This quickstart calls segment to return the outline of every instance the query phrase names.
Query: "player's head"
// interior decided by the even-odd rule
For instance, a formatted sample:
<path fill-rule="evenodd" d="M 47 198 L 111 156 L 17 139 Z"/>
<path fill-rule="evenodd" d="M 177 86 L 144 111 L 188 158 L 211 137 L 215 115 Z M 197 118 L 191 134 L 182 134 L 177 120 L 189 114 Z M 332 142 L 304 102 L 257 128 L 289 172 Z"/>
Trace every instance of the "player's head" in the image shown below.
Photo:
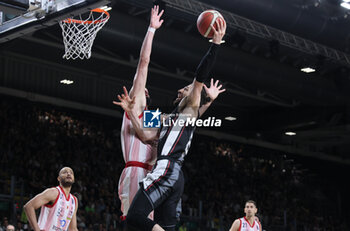
<path fill-rule="evenodd" d="M 69 167 L 63 167 L 59 172 L 58 178 L 57 178 L 60 183 L 63 187 L 71 187 L 74 182 L 75 178 L 74 179 L 74 174 L 73 170 Z"/>
<path fill-rule="evenodd" d="M 192 89 L 193 85 L 194 84 L 190 84 L 186 86 L 185 87 L 178 90 L 176 99 L 173 102 L 174 105 L 176 105 L 185 97 L 189 95 Z M 201 97 L 200 106 L 208 102 L 208 100 L 209 100 L 205 90 L 204 91 L 204 87 L 201 92 Z"/>
<path fill-rule="evenodd" d="M 257 212 L 257 207 L 256 202 L 252 200 L 247 200 L 249 201 L 246 201 L 244 209 L 244 213 L 246 214 L 246 217 L 251 217 L 255 216 L 255 215 Z"/>
<path fill-rule="evenodd" d="M 188 85 L 182 88 L 177 91 L 177 95 L 174 101 L 173 102 L 174 105 L 177 105 L 184 97 L 188 96 L 191 90 L 193 85 L 191 84 Z"/>
<path fill-rule="evenodd" d="M 147 88 L 145 88 L 145 92 L 146 102 L 146 106 L 149 106 L 151 103 L 151 98 L 149 94 L 149 92 Z"/>
<path fill-rule="evenodd" d="M 2 225 L 6 227 L 8 224 L 9 226 L 8 219 L 7 217 L 3 217 Z"/>

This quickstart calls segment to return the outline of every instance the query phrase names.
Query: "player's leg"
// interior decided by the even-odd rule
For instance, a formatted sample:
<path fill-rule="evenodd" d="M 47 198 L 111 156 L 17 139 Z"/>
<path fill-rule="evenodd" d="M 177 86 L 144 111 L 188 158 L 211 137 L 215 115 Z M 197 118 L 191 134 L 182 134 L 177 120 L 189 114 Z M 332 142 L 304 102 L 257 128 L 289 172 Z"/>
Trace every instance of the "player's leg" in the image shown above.
<path fill-rule="evenodd" d="M 130 207 L 127 217 L 127 225 L 136 227 L 142 230 L 154 230 L 152 231 L 164 230 L 153 221 L 147 218 L 150 212 L 160 206 L 171 195 L 179 179 L 179 174 L 181 166 L 169 160 L 165 159 L 163 160 L 158 160 L 154 169 L 151 174 L 148 174 L 141 184 L 140 190 L 137 193 Z"/>
<path fill-rule="evenodd" d="M 120 216 L 121 221 L 121 225 L 123 230 L 125 230 L 126 223 L 125 221 L 127 212 L 130 206 L 129 190 L 130 186 L 130 174 L 127 174 L 127 169 L 124 169 L 120 177 L 118 185 L 118 193 L 121 204 L 121 208 L 120 209 L 122 213 L 121 218 Z"/>
<path fill-rule="evenodd" d="M 175 231 L 175 227 L 177 223 L 179 220 L 179 206 L 181 206 L 181 197 L 183 193 L 184 185 L 184 179 L 182 171 L 180 169 L 178 180 L 174 186 L 172 192 L 166 200 L 159 206 L 155 209 L 155 221 L 163 228 L 167 231 Z"/>
<path fill-rule="evenodd" d="M 153 205 L 148 198 L 143 189 L 144 188 L 140 188 L 136 194 L 132 203 L 129 209 L 126 220 L 128 230 L 134 228 L 141 230 L 152 231 L 153 227 L 157 224 L 152 220 L 147 217 L 151 212 L 153 209 Z"/>

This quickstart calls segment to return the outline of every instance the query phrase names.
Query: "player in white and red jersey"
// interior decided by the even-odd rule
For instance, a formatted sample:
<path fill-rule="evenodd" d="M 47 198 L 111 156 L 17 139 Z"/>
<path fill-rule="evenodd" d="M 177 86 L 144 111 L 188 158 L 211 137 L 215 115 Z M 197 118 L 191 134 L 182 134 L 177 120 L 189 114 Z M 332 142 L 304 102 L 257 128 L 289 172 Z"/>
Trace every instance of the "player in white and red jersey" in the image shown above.
<path fill-rule="evenodd" d="M 262 231 L 262 227 L 261 224 L 256 216 L 257 210 L 256 202 L 252 200 L 248 200 L 245 204 L 244 212 L 246 216 L 235 220 L 232 225 L 229 231 Z"/>
<path fill-rule="evenodd" d="M 121 210 L 123 214 L 121 218 L 123 220 L 125 219 L 129 208 L 135 195 L 139 188 L 139 183 L 147 174 L 151 170 L 156 158 L 156 144 L 144 144 L 136 135 L 128 115 L 124 113 L 121 131 L 121 141 L 124 160 L 126 164 L 120 177 L 119 182 L 118 191 L 121 202 Z M 138 119 L 142 120 L 142 113 Z"/>
<path fill-rule="evenodd" d="M 121 141 L 124 160 L 126 164 L 119 180 L 118 191 L 121 202 L 122 220 L 124 220 L 127 214 L 132 201 L 139 188 L 139 183 L 147 174 L 151 170 L 156 158 L 156 143 L 147 144 L 143 143 L 137 135 L 129 118 L 126 112 L 124 113 L 121 131 Z M 160 28 L 163 22 L 160 18 L 164 11 L 159 12 L 159 6 L 154 6 L 151 11 L 150 23 L 141 48 L 139 61 L 130 94 L 131 97 L 135 97 L 135 108 L 140 120 L 142 120 L 142 114 L 144 109 L 148 106 L 150 99 L 146 86 L 148 69 L 152 47 L 153 40 L 156 29 Z"/>
<path fill-rule="evenodd" d="M 60 170 L 58 178 L 59 186 L 47 189 L 41 193 L 37 195 L 27 203 L 24 207 L 25 212 L 27 216 L 29 222 L 31 226 L 34 231 L 38 231 L 42 230 L 47 231 L 67 231 L 69 228 L 69 231 L 78 231 L 77 226 L 76 214 L 78 207 L 78 203 L 77 198 L 70 193 L 72 185 L 74 182 L 74 173 L 72 169 L 68 167 L 65 167 Z M 40 216 L 38 220 L 37 220 L 35 212 L 36 209 L 41 208 Z"/>

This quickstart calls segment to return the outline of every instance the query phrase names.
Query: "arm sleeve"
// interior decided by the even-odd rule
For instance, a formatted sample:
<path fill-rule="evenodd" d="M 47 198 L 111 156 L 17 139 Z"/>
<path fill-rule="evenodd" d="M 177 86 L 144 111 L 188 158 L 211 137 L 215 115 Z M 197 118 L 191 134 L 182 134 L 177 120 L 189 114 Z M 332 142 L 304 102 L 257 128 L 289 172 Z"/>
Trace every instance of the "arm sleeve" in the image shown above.
<path fill-rule="evenodd" d="M 196 70 L 195 75 L 196 80 L 203 83 L 208 77 L 214 65 L 216 59 L 217 53 L 217 51 L 219 47 L 219 45 L 212 43 L 208 51 L 202 59 Z"/>

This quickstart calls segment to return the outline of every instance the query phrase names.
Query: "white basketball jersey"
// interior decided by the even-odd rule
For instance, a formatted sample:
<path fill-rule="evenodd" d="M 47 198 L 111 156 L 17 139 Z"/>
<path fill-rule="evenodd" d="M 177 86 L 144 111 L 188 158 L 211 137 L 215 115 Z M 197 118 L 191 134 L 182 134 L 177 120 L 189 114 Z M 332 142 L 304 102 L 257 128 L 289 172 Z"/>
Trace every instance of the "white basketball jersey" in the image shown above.
<path fill-rule="evenodd" d="M 151 168 L 147 169 L 142 167 L 138 167 L 134 165 L 130 165 L 130 167 L 125 167 L 120 177 L 118 187 L 118 191 L 119 197 L 121 201 L 121 209 L 123 213 L 123 216 L 126 216 L 129 208 L 139 188 L 139 183 L 146 175 L 150 170 L 154 164 L 157 157 L 156 147 L 149 144 L 145 144 L 137 137 L 136 132 L 132 125 L 132 123 L 127 114 L 128 113 L 124 113 L 121 131 L 121 143 L 123 154 L 124 159 L 126 164 L 133 162 L 138 162 L 149 166 Z M 140 120 L 142 120 L 143 113 L 139 117 Z"/>
<path fill-rule="evenodd" d="M 135 129 L 134 129 L 131 121 L 126 113 L 124 113 L 121 131 L 121 143 L 124 161 L 126 163 L 130 161 L 136 161 L 144 163 L 151 165 L 154 165 L 157 157 L 156 148 L 149 144 L 144 144 L 137 136 Z M 143 113 L 138 117 L 142 122 Z"/>
<path fill-rule="evenodd" d="M 250 225 L 250 224 L 246 218 L 247 217 L 244 217 L 239 219 L 240 221 L 240 226 L 239 231 L 262 231 L 261 229 L 261 225 L 259 221 L 254 221 L 252 225 Z"/>
<path fill-rule="evenodd" d="M 70 193 L 67 198 L 61 186 L 57 186 L 56 188 L 59 192 L 54 204 L 50 205 L 46 205 L 42 206 L 39 218 L 38 223 L 40 230 L 49 231 L 67 231 L 70 223 L 74 214 L 76 206 L 76 198 Z"/>

